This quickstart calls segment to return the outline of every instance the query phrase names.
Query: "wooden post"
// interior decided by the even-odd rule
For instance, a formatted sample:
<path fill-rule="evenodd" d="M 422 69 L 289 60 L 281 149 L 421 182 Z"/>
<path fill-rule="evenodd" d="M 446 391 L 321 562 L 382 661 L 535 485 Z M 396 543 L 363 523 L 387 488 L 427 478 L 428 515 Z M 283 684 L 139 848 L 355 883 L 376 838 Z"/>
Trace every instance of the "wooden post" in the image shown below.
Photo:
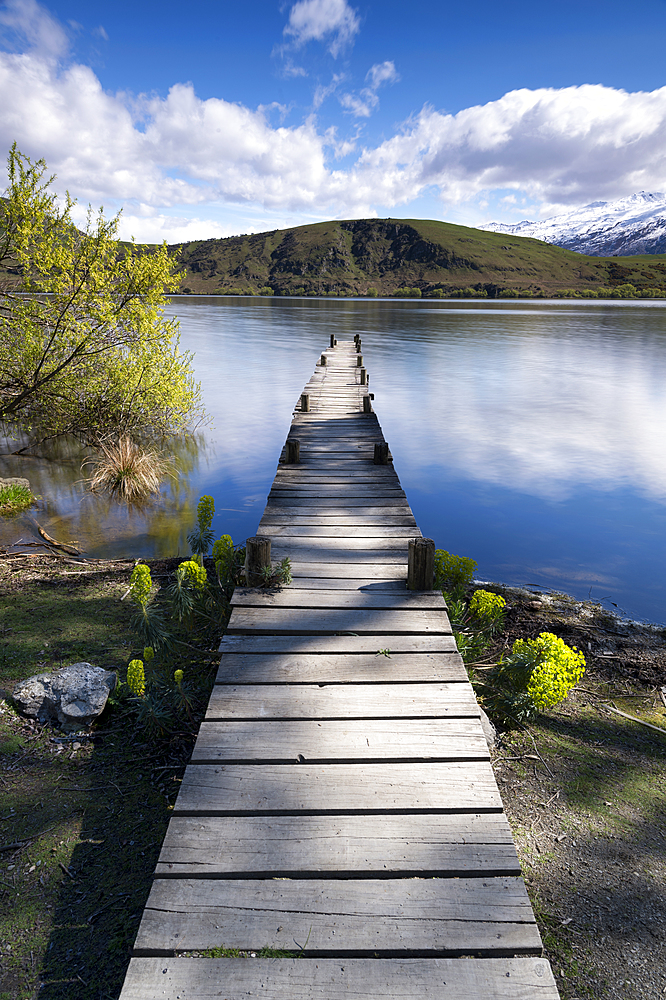
<path fill-rule="evenodd" d="M 334 348 L 336 345 L 336 340 L 334 334 L 330 334 L 330 348 Z"/>
<path fill-rule="evenodd" d="M 300 461 L 300 440 L 292 438 L 287 438 L 286 443 L 285 464 L 298 464 Z"/>
<path fill-rule="evenodd" d="M 376 442 L 374 445 L 374 455 L 373 462 L 377 465 L 388 465 L 390 460 L 390 455 L 388 443 L 384 442 Z"/>
<path fill-rule="evenodd" d="M 366 382 L 366 378 L 367 372 L 365 368 L 366 367 L 361 367 L 360 370 L 360 384 L 365 386 Z"/>
<path fill-rule="evenodd" d="M 322 353 L 320 360 L 320 365 L 322 366 L 326 366 L 327 362 L 327 357 L 326 355 Z"/>
<path fill-rule="evenodd" d="M 304 392 L 301 396 L 301 412 L 310 412 L 310 395 Z"/>
<path fill-rule="evenodd" d="M 358 340 L 356 343 L 356 347 L 357 353 L 361 353 L 362 348 L 361 343 L 361 341 L 360 336 Z"/>
<path fill-rule="evenodd" d="M 434 585 L 434 571 L 435 543 L 433 539 L 421 538 L 410 539 L 408 545 L 408 580 L 407 585 L 409 590 L 432 590 Z"/>
<path fill-rule="evenodd" d="M 372 411 L 370 399 L 369 395 L 363 395 L 363 413 L 371 413 Z"/>
<path fill-rule="evenodd" d="M 246 555 L 245 568 L 246 584 L 251 587 L 259 585 L 262 581 L 262 576 L 261 571 L 263 567 L 271 565 L 271 538 L 262 536 L 254 536 L 246 540 Z"/>
<path fill-rule="evenodd" d="M 357 367 L 362 367 L 363 365 L 363 357 L 360 353 L 357 356 Z"/>

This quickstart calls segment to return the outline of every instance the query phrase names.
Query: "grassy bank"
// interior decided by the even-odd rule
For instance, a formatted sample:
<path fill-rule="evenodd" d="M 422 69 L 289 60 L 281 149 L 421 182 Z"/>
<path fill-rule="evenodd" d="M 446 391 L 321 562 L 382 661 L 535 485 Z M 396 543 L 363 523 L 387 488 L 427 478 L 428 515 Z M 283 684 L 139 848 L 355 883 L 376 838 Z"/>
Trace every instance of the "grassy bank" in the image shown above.
<path fill-rule="evenodd" d="M 498 588 L 509 602 L 505 626 L 483 658 L 492 661 L 518 637 L 533 637 L 547 629 L 584 650 L 589 665 L 583 681 L 564 703 L 524 730 L 503 733 L 493 751 L 493 762 L 545 944 L 563 998 L 661 998 L 666 987 L 666 910 L 662 888 L 666 878 L 666 795 L 664 784 L 666 736 L 617 714 L 616 709 L 666 729 L 666 712 L 659 691 L 666 682 L 666 640 L 660 631 L 625 625 L 598 608 L 558 596 L 544 597 Z M 151 740 L 117 713 L 108 710 L 91 730 L 68 736 L 18 717 L 6 703 L 0 702 L 0 1000 L 114 1000 L 118 997 L 168 819 L 192 745 L 196 724 L 182 727 L 161 741 Z M 124 600 L 133 562 L 74 563 L 39 556 L 0 560 L 0 688 L 5 696 L 20 678 L 82 659 L 121 672 L 141 650 L 128 625 L 132 610 Z M 204 684 L 212 680 L 218 635 L 186 634 L 190 670 L 198 670 Z M 165 584 L 173 565 L 151 564 L 154 578 Z"/>

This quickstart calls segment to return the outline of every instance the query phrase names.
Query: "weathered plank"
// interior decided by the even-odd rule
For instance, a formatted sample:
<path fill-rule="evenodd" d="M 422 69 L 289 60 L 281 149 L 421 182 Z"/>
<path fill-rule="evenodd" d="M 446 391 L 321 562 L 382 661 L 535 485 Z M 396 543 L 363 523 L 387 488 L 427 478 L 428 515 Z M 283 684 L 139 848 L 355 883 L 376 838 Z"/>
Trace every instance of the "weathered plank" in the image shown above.
<path fill-rule="evenodd" d="M 352 539 L 346 548 L 343 540 L 333 539 L 320 539 L 316 545 L 312 545 L 312 540 L 295 538 L 290 536 L 275 539 L 271 550 L 274 560 L 289 557 L 292 563 L 329 563 L 331 567 L 336 563 L 348 565 L 367 564 L 396 564 L 406 569 L 408 546 L 408 539 Z M 372 575 L 364 571 L 359 572 L 354 575 L 367 576 Z"/>
<path fill-rule="evenodd" d="M 353 959 L 256 959 L 249 961 L 234 959 L 196 959 L 173 957 L 169 958 L 132 958 L 120 1000 L 241 1000 L 250 995 L 259 995 L 264 1000 L 420 1000 L 424 998 L 462 1000 L 557 1000 L 559 996 L 548 961 L 535 957 L 523 958 Z"/>
<path fill-rule="evenodd" d="M 390 636 L 401 633 L 431 634 L 436 633 L 451 634 L 451 625 L 444 611 L 378 609 L 360 610 L 348 607 L 310 608 L 272 607 L 267 604 L 262 607 L 234 607 L 227 628 L 229 633 L 254 632 L 302 635 L 344 631 L 366 634 Z"/>
<path fill-rule="evenodd" d="M 265 608 L 272 607 L 297 608 L 338 608 L 412 610 L 436 610 L 446 612 L 447 607 L 441 591 L 430 591 L 414 592 L 405 590 L 401 592 L 354 589 L 342 591 L 338 590 L 328 591 L 319 589 L 307 590 L 292 590 L 288 587 L 277 591 L 272 591 L 261 588 L 236 587 L 231 600 L 232 607 L 244 607 L 253 606 Z"/>
<path fill-rule="evenodd" d="M 419 875 L 425 878 L 446 875 L 485 877 L 491 875 L 520 875 L 520 867 L 509 825 L 503 812 L 450 814 L 386 814 L 381 817 L 358 815 L 317 816 L 299 814 L 287 816 L 174 816 L 168 827 L 156 871 L 157 876 L 215 878 L 233 875 L 280 876 L 286 877 L 325 874 L 331 877 L 383 877 Z"/>
<path fill-rule="evenodd" d="M 202 722 L 191 759 L 192 763 L 303 763 L 394 761 L 439 761 L 489 758 L 488 747 L 478 718 L 466 719 L 400 719 L 380 720 L 348 719 L 335 721 L 293 720 L 240 722 L 234 721 Z"/>
<path fill-rule="evenodd" d="M 371 498 L 363 497 L 352 494 L 347 494 L 342 497 L 324 496 L 313 496 L 309 493 L 295 494 L 292 498 L 289 491 L 282 491 L 277 494 L 271 494 L 266 509 L 266 513 L 293 508 L 297 510 L 314 508 L 328 514 L 328 508 L 338 508 L 342 504 L 344 509 L 361 508 L 381 514 L 382 509 L 386 508 L 407 511 L 411 510 L 406 502 L 404 494 L 401 490 L 402 496 L 396 499 L 393 494 Z"/>
<path fill-rule="evenodd" d="M 408 539 L 421 536 L 421 530 L 414 525 L 392 526 L 387 523 L 382 525 L 357 525 L 350 523 L 339 525 L 321 524 L 299 525 L 293 519 L 289 519 L 283 524 L 277 524 L 262 519 L 260 525 L 261 533 L 272 538 L 292 537 L 313 538 L 319 537 L 344 539 L 345 544 L 362 539 L 378 538 L 387 543 L 395 539 Z"/>
<path fill-rule="evenodd" d="M 293 519 L 297 523 L 338 523 L 342 524 L 350 522 L 354 524 L 407 524 L 416 523 L 407 506 L 379 507 L 335 507 L 313 511 L 310 505 L 298 505 L 275 507 L 269 504 L 266 508 L 262 517 L 262 522 L 281 522 Z"/>
<path fill-rule="evenodd" d="M 343 577 L 322 578 L 293 575 L 289 588 L 294 592 L 299 589 L 349 590 L 358 586 L 359 589 L 372 587 L 376 593 L 390 591 L 394 593 L 401 593 L 405 592 L 406 567 L 403 570 L 392 578 L 379 578 L 374 580 Z M 295 570 L 292 563 L 292 575 Z"/>
<path fill-rule="evenodd" d="M 232 880 L 158 879 L 153 885 L 133 953 L 137 956 L 226 947 L 250 951 L 266 947 L 312 955 L 346 955 L 397 956 L 401 954 L 442 955 L 463 952 L 494 954 L 541 954 L 542 945 L 523 881 L 512 876 L 482 879 L 317 880 Z"/>
<path fill-rule="evenodd" d="M 457 652 L 432 654 L 411 653 L 404 654 L 391 651 L 386 654 L 336 654 L 322 655 L 293 652 L 289 653 L 227 653 L 222 657 L 216 680 L 220 683 L 246 684 L 261 683 L 271 684 L 284 683 L 356 683 L 417 682 L 430 683 L 439 681 L 466 682 L 467 674 L 462 659 Z"/>
<path fill-rule="evenodd" d="M 225 634 L 221 639 L 219 648 L 222 653 L 232 652 L 257 653 L 287 653 L 291 655 L 348 653 L 359 654 L 363 653 L 378 654 L 381 648 L 388 648 L 380 645 L 375 637 L 354 635 L 310 636 L 293 636 L 233 635 Z M 456 645 L 453 636 L 443 635 L 397 635 L 391 637 L 389 648 L 392 656 L 397 653 L 439 653 L 456 652 Z"/>
<path fill-rule="evenodd" d="M 312 765 L 306 763 L 290 765 L 189 765 L 186 769 L 173 814 L 206 815 L 269 813 L 283 814 L 297 812 L 321 813 L 356 812 L 370 813 L 443 811 L 454 812 L 501 811 L 502 805 L 490 764 L 482 761 L 471 762 L 423 763 L 340 764 Z"/>
<path fill-rule="evenodd" d="M 407 684 L 393 683 L 350 684 L 236 685 L 216 685 L 212 691 L 205 720 L 332 719 L 453 718 L 479 718 L 479 707 L 468 683 L 415 683 Z"/>

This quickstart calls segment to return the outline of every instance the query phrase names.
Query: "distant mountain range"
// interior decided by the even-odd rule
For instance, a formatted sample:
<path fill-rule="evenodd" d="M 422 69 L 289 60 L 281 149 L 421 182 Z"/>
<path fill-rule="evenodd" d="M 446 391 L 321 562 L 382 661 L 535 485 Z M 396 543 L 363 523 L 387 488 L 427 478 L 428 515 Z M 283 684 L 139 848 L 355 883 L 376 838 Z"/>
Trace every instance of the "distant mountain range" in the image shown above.
<path fill-rule="evenodd" d="M 533 238 L 590 256 L 625 256 L 666 253 L 666 194 L 642 192 L 611 202 L 595 202 L 567 214 L 557 216 L 541 222 L 524 221 L 512 225 L 490 222 L 478 228 L 487 231 Z"/>

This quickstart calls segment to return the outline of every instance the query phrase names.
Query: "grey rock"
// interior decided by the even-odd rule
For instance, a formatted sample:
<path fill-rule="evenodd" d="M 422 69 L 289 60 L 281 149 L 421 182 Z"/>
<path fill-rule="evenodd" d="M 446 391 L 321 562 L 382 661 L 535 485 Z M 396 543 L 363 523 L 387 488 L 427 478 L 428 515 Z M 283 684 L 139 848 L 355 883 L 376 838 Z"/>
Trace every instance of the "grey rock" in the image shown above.
<path fill-rule="evenodd" d="M 12 696 L 19 709 L 27 716 L 34 717 L 43 722 L 50 720 L 59 722 L 65 729 L 74 730 L 91 723 L 103 711 L 109 694 L 115 686 L 117 677 L 115 673 L 85 662 L 79 662 L 50 674 L 35 675 L 17 685 Z"/>
<path fill-rule="evenodd" d="M 0 477 L 0 488 L 13 485 L 22 486 L 30 490 L 30 484 L 28 479 L 17 477 L 4 478 Z"/>
<path fill-rule="evenodd" d="M 497 734 L 495 727 L 484 710 L 480 707 L 480 720 L 486 741 L 489 747 L 493 747 L 495 743 Z"/>

